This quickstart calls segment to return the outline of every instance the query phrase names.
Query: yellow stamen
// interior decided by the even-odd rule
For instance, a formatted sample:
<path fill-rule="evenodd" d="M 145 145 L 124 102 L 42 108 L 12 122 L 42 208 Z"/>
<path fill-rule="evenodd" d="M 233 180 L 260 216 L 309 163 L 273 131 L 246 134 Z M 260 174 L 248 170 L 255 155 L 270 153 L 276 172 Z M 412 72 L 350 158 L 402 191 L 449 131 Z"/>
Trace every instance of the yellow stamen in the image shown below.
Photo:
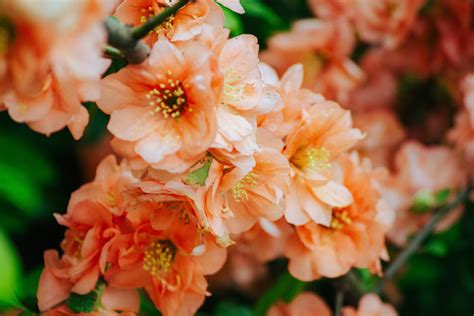
<path fill-rule="evenodd" d="M 317 148 L 309 147 L 311 148 L 302 147 L 295 153 L 291 159 L 291 163 L 300 169 L 308 168 L 320 172 L 324 171 L 330 168 L 332 166 L 329 162 L 330 158 L 330 154 L 329 150 L 324 147 Z"/>
<path fill-rule="evenodd" d="M 352 223 L 352 219 L 349 217 L 347 208 L 335 208 L 334 210 L 333 208 L 332 219 L 330 225 L 331 229 L 340 229 L 347 225 L 349 225 Z"/>
<path fill-rule="evenodd" d="M 170 78 L 173 74 L 171 70 L 166 71 L 168 77 L 165 83 L 161 83 L 149 91 L 146 96 L 147 100 L 151 100 L 147 104 L 152 107 L 149 115 L 154 115 L 157 113 L 161 113 L 164 118 L 177 118 L 187 111 L 192 112 L 192 110 L 189 106 L 183 84 L 182 84 L 180 80 L 173 80 Z"/>
<path fill-rule="evenodd" d="M 153 276 L 159 276 L 167 273 L 170 269 L 176 254 L 177 250 L 175 245 L 171 241 L 167 240 L 156 240 L 150 244 L 148 248 L 145 252 L 145 256 L 143 260 L 143 269 L 148 272 Z"/>
<path fill-rule="evenodd" d="M 165 8 L 169 6 L 169 4 L 157 3 L 156 2 L 157 7 L 153 8 L 151 5 L 146 8 L 139 9 L 142 14 L 139 21 L 142 24 L 146 23 L 149 19 L 163 12 Z M 169 31 L 173 28 L 174 24 L 174 20 L 175 18 L 173 14 L 172 16 L 168 17 L 161 25 L 157 26 L 154 30 L 156 33 L 160 33 L 162 31 Z"/>
<path fill-rule="evenodd" d="M 247 190 L 252 189 L 256 187 L 258 183 L 258 175 L 254 172 L 250 172 L 236 184 L 234 186 L 232 189 L 234 198 L 235 198 L 237 202 L 243 201 L 244 200 L 248 200 L 248 194 Z"/>
<path fill-rule="evenodd" d="M 223 94 L 225 98 L 231 102 L 237 102 L 242 100 L 243 98 L 244 91 L 243 87 L 240 82 L 243 78 L 235 69 L 231 68 L 230 70 L 225 73 L 224 79 Z"/>

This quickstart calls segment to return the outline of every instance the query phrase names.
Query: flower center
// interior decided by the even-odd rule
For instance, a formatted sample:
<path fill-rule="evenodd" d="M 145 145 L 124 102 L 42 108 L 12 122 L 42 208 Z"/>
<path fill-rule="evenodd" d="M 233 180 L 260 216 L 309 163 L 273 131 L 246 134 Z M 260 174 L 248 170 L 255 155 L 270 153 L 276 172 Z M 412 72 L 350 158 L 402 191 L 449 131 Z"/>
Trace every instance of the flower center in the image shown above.
<path fill-rule="evenodd" d="M 304 169 L 308 168 L 320 172 L 324 171 L 330 168 L 332 166 L 329 162 L 330 158 L 330 154 L 329 150 L 324 147 L 317 148 L 309 147 L 311 148 L 304 147 L 300 147 L 291 159 L 291 163 L 300 169 Z"/>
<path fill-rule="evenodd" d="M 145 252 L 145 256 L 143 262 L 143 269 L 148 272 L 153 276 L 158 276 L 166 273 L 170 270 L 171 266 L 176 254 L 177 249 L 175 245 L 169 240 L 156 240 L 150 244 L 148 248 Z"/>
<path fill-rule="evenodd" d="M 234 186 L 232 189 L 233 195 L 237 202 L 239 202 L 244 200 L 248 200 L 248 194 L 247 190 L 250 189 L 255 188 L 257 185 L 258 175 L 254 172 L 250 172 L 236 184 Z"/>
<path fill-rule="evenodd" d="M 343 227 L 352 223 L 352 219 L 349 217 L 347 208 L 334 208 L 332 214 L 332 219 L 330 225 L 331 228 L 337 230 L 343 228 Z"/>
<path fill-rule="evenodd" d="M 140 17 L 140 23 L 142 24 L 146 23 L 149 19 L 161 13 L 165 10 L 165 8 L 171 5 L 172 4 L 168 4 L 156 3 L 157 7 L 148 6 L 147 8 L 143 8 L 140 10 L 142 14 Z M 155 33 L 159 33 L 164 30 L 164 31 L 168 31 L 172 29 L 173 28 L 174 20 L 175 19 L 174 15 L 171 15 L 162 23 L 154 29 Z"/>
<path fill-rule="evenodd" d="M 172 72 L 168 69 L 168 77 L 165 82 L 160 84 L 149 91 L 146 96 L 152 109 L 150 113 L 152 115 L 160 112 L 165 119 L 170 118 L 177 118 L 187 111 L 192 112 L 192 110 L 189 106 L 184 88 L 186 86 L 179 80 L 174 80 L 170 78 Z"/>
<path fill-rule="evenodd" d="M 243 96 L 243 92 L 244 92 L 242 87 L 239 83 L 243 78 L 236 70 L 232 68 L 225 74 L 224 78 L 223 95 L 226 101 L 235 102 L 242 100 Z"/>

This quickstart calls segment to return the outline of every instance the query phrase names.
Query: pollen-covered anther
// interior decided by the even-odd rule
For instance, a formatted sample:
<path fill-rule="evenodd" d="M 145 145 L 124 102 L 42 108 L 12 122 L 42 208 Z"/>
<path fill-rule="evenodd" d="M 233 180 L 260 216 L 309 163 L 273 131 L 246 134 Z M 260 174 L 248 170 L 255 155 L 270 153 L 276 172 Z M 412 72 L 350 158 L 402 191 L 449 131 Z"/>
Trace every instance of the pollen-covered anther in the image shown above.
<path fill-rule="evenodd" d="M 158 240 L 151 243 L 145 253 L 143 261 L 143 269 L 148 272 L 153 276 L 159 276 L 168 272 L 171 267 L 176 254 L 177 250 L 175 246 L 171 241 L 167 240 Z"/>
<path fill-rule="evenodd" d="M 140 11 L 142 15 L 140 17 L 140 23 L 142 24 L 146 23 L 149 19 L 161 13 L 165 10 L 165 8 L 169 6 L 168 4 L 156 4 L 159 6 L 155 8 L 151 7 L 153 6 L 149 6 L 146 8 L 141 8 Z M 154 30 L 154 32 L 159 33 L 163 30 L 168 31 L 172 29 L 174 25 L 174 19 L 175 19 L 174 15 L 172 15 L 167 18 L 166 18 L 164 22 L 157 26 Z"/>
<path fill-rule="evenodd" d="M 175 80 L 168 78 L 167 80 L 159 84 L 148 92 L 146 98 L 149 100 L 147 104 L 153 108 L 150 114 L 153 115 L 157 113 L 161 113 L 165 119 L 170 118 L 178 118 L 187 111 L 192 112 L 192 108 L 189 107 L 184 87 L 180 80 Z"/>
<path fill-rule="evenodd" d="M 294 165 L 301 169 L 309 168 L 319 172 L 325 171 L 331 167 L 330 160 L 330 153 L 328 149 L 324 147 L 319 147 L 317 148 L 311 147 L 309 148 L 302 148 L 298 150 L 292 158 L 291 161 Z"/>
<path fill-rule="evenodd" d="M 331 229 L 340 229 L 347 225 L 351 224 L 353 220 L 349 217 L 348 210 L 345 208 L 334 208 L 332 214 L 332 219 L 330 225 Z"/>
<path fill-rule="evenodd" d="M 239 182 L 234 185 L 232 189 L 233 195 L 236 201 L 238 202 L 249 199 L 248 194 L 248 189 L 251 189 L 256 187 L 258 183 L 258 175 L 254 172 L 249 172 L 246 176 L 242 178 Z"/>

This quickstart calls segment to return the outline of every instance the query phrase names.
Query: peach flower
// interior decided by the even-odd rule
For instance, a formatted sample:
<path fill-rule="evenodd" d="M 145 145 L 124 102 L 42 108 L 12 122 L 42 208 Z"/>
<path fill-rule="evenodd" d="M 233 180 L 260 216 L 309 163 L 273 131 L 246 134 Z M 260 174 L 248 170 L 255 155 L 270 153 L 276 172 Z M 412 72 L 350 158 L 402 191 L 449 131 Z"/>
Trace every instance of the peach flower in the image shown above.
<path fill-rule="evenodd" d="M 381 167 L 390 167 L 394 153 L 397 148 L 406 136 L 405 130 L 393 112 L 389 110 L 380 109 L 367 112 L 358 113 L 354 115 L 354 125 L 365 133 L 366 137 L 358 144 L 357 149 L 365 155 L 370 158 L 374 166 Z"/>
<path fill-rule="evenodd" d="M 328 306 L 320 297 L 313 293 L 309 292 L 303 292 L 296 297 L 291 303 L 287 304 L 282 302 L 278 302 L 269 309 L 268 316 L 331 316 L 332 314 L 330 309 Z"/>
<path fill-rule="evenodd" d="M 262 146 L 261 150 L 255 153 L 254 156 L 256 163 L 252 169 L 228 168 L 222 169 L 223 175 L 220 184 L 220 190 L 224 196 L 224 203 L 222 211 L 225 224 L 231 233 L 238 233 L 243 232 L 249 229 L 256 223 L 259 218 L 263 218 L 274 221 L 282 217 L 284 212 L 284 194 L 288 191 L 290 169 L 288 161 L 281 153 L 283 143 L 278 139 L 268 130 L 259 129 L 257 133 L 257 142 Z"/>
<path fill-rule="evenodd" d="M 347 19 L 352 19 L 356 13 L 357 5 L 358 0 L 309 0 L 308 2 L 310 7 L 317 17 L 328 19 L 337 17 Z"/>
<path fill-rule="evenodd" d="M 383 303 L 377 295 L 373 294 L 366 294 L 359 300 L 359 306 L 356 310 L 354 307 L 344 307 L 342 311 L 342 316 L 396 316 L 398 315 L 395 309 L 391 305 Z"/>
<path fill-rule="evenodd" d="M 395 157 L 395 165 L 397 177 L 409 191 L 415 193 L 421 190 L 426 190 L 432 192 L 436 192 L 448 188 L 455 190 L 464 186 L 466 182 L 464 169 L 455 153 L 449 148 L 442 146 L 425 146 L 415 141 L 409 141 L 404 144 Z M 443 166 L 443 172 L 440 172 L 440 166 Z"/>
<path fill-rule="evenodd" d="M 270 130 L 278 137 L 283 139 L 290 134 L 292 130 L 299 126 L 303 117 L 303 109 L 306 109 L 325 100 L 322 96 L 306 89 L 302 89 L 303 79 L 304 74 L 303 65 L 297 64 L 290 67 L 284 74 L 279 82 L 277 77 L 271 73 L 271 67 L 264 64 L 261 68 L 267 68 L 267 81 L 277 87 L 280 99 L 276 106 L 270 113 L 263 115 L 258 118 L 258 122 L 259 126 Z"/>
<path fill-rule="evenodd" d="M 468 114 L 469 114 L 469 119 L 471 127 L 474 129 L 474 73 L 470 73 L 463 78 L 461 85 L 461 89 L 463 93 L 464 97 L 463 102 Z"/>
<path fill-rule="evenodd" d="M 269 39 L 268 49 L 261 54 L 262 60 L 276 69 L 279 74 L 283 74 L 292 64 L 303 63 L 305 72 L 303 87 L 308 88 L 322 94 L 328 98 L 343 102 L 347 101 L 348 93 L 356 87 L 363 80 L 364 76 L 358 66 L 348 58 L 354 48 L 355 42 L 353 32 L 347 21 L 339 19 L 326 20 L 314 19 L 305 19 L 294 23 L 291 30 L 285 33 L 280 33 Z"/>
<path fill-rule="evenodd" d="M 330 211 L 331 218 L 329 228 L 313 221 L 301 226 L 296 226 L 296 232 L 290 239 L 287 245 L 286 255 L 289 259 L 289 272 L 298 279 L 305 281 L 312 281 L 322 276 L 334 278 L 345 274 L 353 267 L 362 268 L 372 268 L 376 266 L 381 256 L 385 257 L 384 236 L 389 227 L 392 217 L 392 212 L 381 198 L 377 188 L 375 173 L 370 168 L 367 161 L 359 161 L 357 154 L 341 156 L 336 165 L 343 178 L 343 183 L 350 191 L 353 197 L 353 202 L 345 207 L 333 207 Z"/>
<path fill-rule="evenodd" d="M 145 194 L 139 198 L 140 203 L 126 214 L 127 230 L 112 242 L 105 261 L 108 268 L 105 272 L 105 279 L 110 286 L 126 289 L 144 287 L 153 302 L 163 315 L 194 315 L 208 294 L 205 276 L 217 272 L 225 262 L 226 256 L 226 250 L 217 246 L 212 236 L 204 231 L 195 215 L 194 207 L 188 197 L 156 192 L 152 194 Z"/>
<path fill-rule="evenodd" d="M 97 105 L 105 112 L 112 115 L 107 128 L 115 137 L 113 144 L 115 150 L 131 161 L 132 169 L 143 169 L 149 166 L 156 169 L 177 173 L 185 171 L 202 157 L 214 140 L 216 133 L 216 119 L 215 108 L 219 96 L 221 84 L 219 77 L 215 72 L 214 57 L 208 49 L 196 42 L 187 42 L 177 47 L 165 39 L 161 39 L 153 46 L 150 58 L 140 65 L 129 66 L 103 80 L 103 94 Z"/>
<path fill-rule="evenodd" d="M 431 217 L 433 213 L 418 214 L 411 211 L 411 207 L 416 197 L 434 195 L 445 189 L 449 189 L 452 193 L 457 191 L 465 185 L 466 181 L 466 175 L 464 167 L 454 151 L 444 146 L 426 146 L 414 141 L 408 141 L 402 147 L 395 156 L 395 172 L 390 183 L 385 183 L 385 191 L 384 195 L 390 195 L 398 200 L 398 208 L 394 225 L 388 235 L 391 241 L 398 245 L 404 245 L 410 235 L 419 230 Z M 443 221 L 437 226 L 437 230 L 441 230 L 450 226 L 459 216 L 462 209 L 458 209 L 453 212 Z M 440 166 L 442 166 L 442 172 L 440 172 Z"/>
<path fill-rule="evenodd" d="M 256 141 L 256 115 L 270 112 L 279 100 L 275 87 L 266 84 L 262 78 L 261 70 L 259 66 L 257 37 L 245 34 L 233 38 L 226 41 L 219 55 L 219 69 L 223 72 L 224 81 L 223 90 L 217 112 L 217 136 L 211 147 L 211 153 L 225 163 L 243 168 L 252 168 L 255 164 L 253 154 L 260 149 Z"/>
<path fill-rule="evenodd" d="M 471 122 L 471 115 L 467 111 L 463 110 L 456 115 L 454 128 L 449 131 L 447 136 L 449 141 L 454 144 L 457 150 L 461 153 L 468 168 L 468 171 L 472 177 L 474 174 L 474 128 Z"/>
<path fill-rule="evenodd" d="M 355 23 L 358 33 L 363 41 L 375 43 L 380 43 L 390 48 L 397 46 L 400 42 L 404 40 L 411 28 L 417 16 L 418 11 L 425 2 L 424 0 L 382 0 L 374 0 L 370 1 L 358 1 L 357 6 L 357 11 L 355 17 Z"/>
<path fill-rule="evenodd" d="M 213 1 L 207 0 L 196 0 L 187 4 L 176 13 L 168 18 L 146 37 L 145 41 L 151 46 L 162 36 L 166 36 L 171 41 L 186 41 L 192 39 L 201 33 L 204 24 L 224 25 L 224 17 L 222 11 Z M 148 21 L 152 17 L 158 15 L 168 7 L 174 4 L 175 0 L 124 0 L 118 7 L 114 14 L 122 23 L 128 24 L 137 27 Z"/>
<path fill-rule="evenodd" d="M 211 285 L 217 289 L 237 287 L 247 293 L 254 294 L 260 296 L 262 288 L 262 283 L 270 275 L 265 263 L 283 256 L 284 250 L 284 246 L 288 237 L 292 232 L 292 228 L 287 222 L 282 219 L 274 222 L 261 218 L 251 229 L 235 237 L 235 245 L 228 247 L 228 258 L 224 267 L 221 271 L 212 278 Z"/>
<path fill-rule="evenodd" d="M 97 100 L 100 95 L 100 78 L 111 62 L 102 57 L 102 49 L 107 37 L 102 22 L 107 13 L 107 8 L 100 0 L 74 1 L 50 1 L 38 2 L 25 0 L 17 1 L 8 0 L 2 2 L 0 10 L 6 13 L 7 24 L 12 26 L 12 30 L 5 26 L 0 27 L 1 46 L 0 59 L 0 70 L 4 78 L 0 80 L 3 87 L 0 93 L 0 101 L 15 121 L 26 123 L 35 131 L 48 135 L 67 126 L 75 139 L 80 138 L 88 121 L 88 112 L 80 102 Z"/>
<path fill-rule="evenodd" d="M 292 224 L 301 225 L 307 223 L 311 220 L 319 224 L 330 226 L 332 209 L 346 207 L 352 203 L 352 196 L 348 189 L 334 178 L 331 164 L 342 153 L 354 147 L 363 136 L 360 130 L 353 128 L 350 112 L 344 110 L 336 103 L 329 101 L 323 101 L 313 105 L 303 112 L 303 119 L 301 123 L 287 138 L 284 153 L 290 162 L 292 169 L 292 181 L 289 192 L 286 197 L 286 203 L 285 218 Z"/>
<path fill-rule="evenodd" d="M 121 211 L 117 204 L 125 198 L 120 193 L 125 191 L 125 184 L 131 182 L 125 170 L 125 165 L 118 167 L 113 156 L 109 156 L 98 166 L 96 179 L 91 183 L 85 185 L 72 194 L 66 215 L 55 214 L 57 221 L 68 228 L 61 246 L 64 253 L 60 258 L 56 250 L 47 250 L 44 255 L 45 263 L 45 268 L 41 276 L 38 291 L 38 303 L 40 310 L 44 311 L 65 300 L 71 292 L 85 294 L 94 289 L 101 273 L 101 266 L 100 262 L 103 251 L 112 240 L 121 233 L 115 224 L 113 216 Z M 117 305 L 118 310 L 129 311 L 136 311 L 138 308 L 136 303 L 138 299 L 134 291 L 122 292 L 118 289 L 106 288 L 107 295 L 103 298 L 108 300 L 109 306 Z M 114 295 L 129 297 L 121 303 L 114 303 Z"/>

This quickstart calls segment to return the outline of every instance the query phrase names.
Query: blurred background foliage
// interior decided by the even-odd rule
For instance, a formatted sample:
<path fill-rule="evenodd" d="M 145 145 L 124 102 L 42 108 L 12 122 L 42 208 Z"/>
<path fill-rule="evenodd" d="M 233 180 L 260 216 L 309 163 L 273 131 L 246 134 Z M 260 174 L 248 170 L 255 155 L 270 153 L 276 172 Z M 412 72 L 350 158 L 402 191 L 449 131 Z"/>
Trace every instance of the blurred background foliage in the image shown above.
<path fill-rule="evenodd" d="M 84 159 L 84 153 L 98 145 L 105 134 L 107 119 L 93 103 L 87 103 L 92 118 L 84 138 L 78 142 L 74 141 L 68 131 L 63 131 L 48 137 L 37 134 L 24 125 L 13 122 L 5 112 L 0 114 L 0 310 L 10 306 L 20 306 L 36 312 L 35 292 L 43 264 L 43 251 L 52 248 L 58 249 L 65 230 L 55 222 L 52 214 L 65 212 L 70 193 L 91 178 Z M 413 256 L 390 287 L 386 298 L 396 305 L 401 315 L 444 315 L 471 315 L 474 311 L 474 204 L 468 204 L 461 220 L 446 232 L 431 236 L 421 249 Z M 324 297 L 329 304 L 334 304 L 335 290 L 331 281 L 325 280 L 305 284 L 293 278 L 286 272 L 286 260 L 277 260 L 269 265 L 275 279 L 267 284 L 268 290 L 261 294 L 260 298 L 249 297 L 235 290 L 217 292 L 207 300 L 199 316 L 231 316 L 264 315 L 269 306 L 279 300 L 290 301 L 300 290 L 314 290 Z M 311 16 L 305 0 L 241 0 L 247 12 L 243 17 L 225 9 L 226 23 L 233 36 L 248 32 L 257 36 L 263 49 L 268 37 L 277 32 L 288 29 L 294 20 Z M 435 110 L 433 104 L 451 104 L 449 94 L 434 77 L 423 81 L 408 75 L 399 84 L 399 106 L 402 122 L 409 126 L 416 126 L 427 112 Z M 364 270 L 356 271 L 363 282 L 362 286 L 368 290 L 372 287 L 377 279 Z M 144 295 L 141 311 L 143 315 L 159 315 Z M 353 57 L 358 59 L 364 50 L 362 46 Z"/>

